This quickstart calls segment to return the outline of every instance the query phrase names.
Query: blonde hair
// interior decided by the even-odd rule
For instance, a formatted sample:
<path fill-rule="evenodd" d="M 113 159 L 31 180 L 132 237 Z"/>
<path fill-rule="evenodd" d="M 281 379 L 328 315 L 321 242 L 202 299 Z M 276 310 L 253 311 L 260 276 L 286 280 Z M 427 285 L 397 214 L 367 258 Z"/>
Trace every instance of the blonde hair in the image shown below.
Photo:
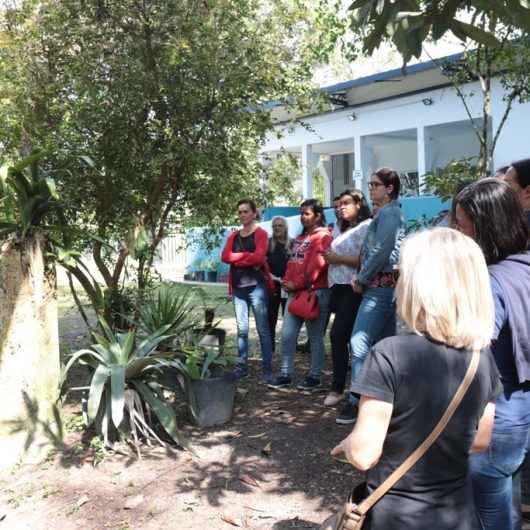
<path fill-rule="evenodd" d="M 449 346 L 473 350 L 484 348 L 490 344 L 494 328 L 494 309 L 487 266 L 481 248 L 470 238 L 450 228 L 437 228 L 412 235 L 405 240 L 401 250 L 400 275 L 396 291 L 398 312 L 401 317 L 414 332 L 420 335 L 426 335 Z"/>
<path fill-rule="evenodd" d="M 274 249 L 276 244 L 276 239 L 274 235 L 273 226 L 274 222 L 278 220 L 282 221 L 285 228 L 284 232 L 285 244 L 287 246 L 289 246 L 290 241 L 288 229 L 288 223 L 286 218 L 282 216 L 274 216 L 271 221 L 271 228 L 272 234 L 270 240 L 270 249 L 271 253 Z"/>

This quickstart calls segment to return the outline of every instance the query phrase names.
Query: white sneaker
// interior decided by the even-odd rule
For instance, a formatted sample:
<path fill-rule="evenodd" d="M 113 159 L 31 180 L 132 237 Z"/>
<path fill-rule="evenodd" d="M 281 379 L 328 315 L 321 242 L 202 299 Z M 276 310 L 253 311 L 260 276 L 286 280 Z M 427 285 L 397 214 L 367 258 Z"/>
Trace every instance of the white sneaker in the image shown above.
<path fill-rule="evenodd" d="M 328 406 L 331 407 L 335 406 L 342 401 L 343 397 L 343 394 L 339 394 L 335 392 L 331 391 L 326 397 L 324 401 L 324 406 Z"/>

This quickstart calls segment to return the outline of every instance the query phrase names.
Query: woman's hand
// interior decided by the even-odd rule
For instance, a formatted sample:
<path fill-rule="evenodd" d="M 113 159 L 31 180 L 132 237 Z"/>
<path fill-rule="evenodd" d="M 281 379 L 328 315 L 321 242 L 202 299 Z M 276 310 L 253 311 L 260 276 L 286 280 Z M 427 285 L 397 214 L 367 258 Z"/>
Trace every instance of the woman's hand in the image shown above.
<path fill-rule="evenodd" d="M 291 281 L 284 281 L 283 284 L 284 289 L 289 292 L 293 292 L 296 291 L 296 288 L 293 282 Z"/>
<path fill-rule="evenodd" d="M 335 447 L 331 451 L 331 456 L 338 457 L 344 454 L 347 460 L 354 466 L 354 460 L 352 442 L 352 436 L 353 432 L 344 439 Z"/>
<path fill-rule="evenodd" d="M 363 294 L 364 288 L 365 287 L 356 280 L 355 280 L 353 281 L 352 282 L 352 286 L 354 293 L 361 294 Z"/>
<path fill-rule="evenodd" d="M 327 264 L 340 264 L 341 262 L 340 256 L 336 253 L 332 251 L 328 251 L 323 253 L 323 257 Z"/>
<path fill-rule="evenodd" d="M 351 434 L 337 445 L 331 452 L 331 456 L 337 456 L 343 453 L 351 464 L 356 468 L 362 471 L 366 471 L 374 466 L 381 456 L 383 447 L 391 417 L 393 408 L 392 404 L 374 399 L 366 396 L 361 396 L 357 420 Z"/>

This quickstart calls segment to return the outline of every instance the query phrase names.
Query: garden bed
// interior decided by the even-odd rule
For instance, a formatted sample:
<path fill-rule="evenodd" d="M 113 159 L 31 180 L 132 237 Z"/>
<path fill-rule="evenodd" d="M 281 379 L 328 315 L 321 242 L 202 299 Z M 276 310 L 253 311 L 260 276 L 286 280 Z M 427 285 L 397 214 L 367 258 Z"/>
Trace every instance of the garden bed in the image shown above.
<path fill-rule="evenodd" d="M 344 500 L 349 490 L 361 477 L 349 466 L 332 460 L 328 451 L 349 432 L 349 427 L 335 425 L 335 412 L 322 406 L 324 394 L 304 394 L 295 390 L 275 391 L 257 382 L 259 361 L 252 360 L 252 375 L 237 386 L 234 418 L 224 426 L 200 430 L 190 424 L 184 407 L 179 409 L 179 421 L 182 429 L 190 440 L 195 453 L 157 447 L 143 449 L 141 460 L 124 446 L 118 453 L 104 453 L 98 438 L 83 434 L 79 395 L 71 394 L 65 412 L 65 447 L 50 455 L 46 462 L 36 465 L 26 465 L 0 476 L 0 512 L 5 515 L 0 528 L 41 530 L 48 529 L 114 529 L 118 530 L 172 528 L 183 530 L 246 528 L 283 530 L 298 528 L 315 529 L 337 504 Z M 63 352 L 72 351 L 86 341 L 82 325 L 63 292 L 61 330 Z M 235 325 L 230 304 L 220 307 L 221 326 L 229 330 L 227 348 L 235 347 Z M 308 367 L 308 354 L 298 353 L 296 362 L 301 376 Z M 81 383 L 85 374 L 78 370 L 72 376 Z M 213 288 L 216 295 L 221 293 L 221 289 Z"/>

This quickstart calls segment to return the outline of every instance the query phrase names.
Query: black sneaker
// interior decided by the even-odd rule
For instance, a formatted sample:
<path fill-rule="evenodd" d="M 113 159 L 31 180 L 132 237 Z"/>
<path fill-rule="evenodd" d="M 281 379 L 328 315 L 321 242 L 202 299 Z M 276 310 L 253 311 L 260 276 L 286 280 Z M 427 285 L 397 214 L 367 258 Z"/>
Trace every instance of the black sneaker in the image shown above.
<path fill-rule="evenodd" d="M 350 424 L 355 423 L 356 419 L 357 419 L 358 407 L 352 404 L 351 402 L 347 401 L 340 410 L 339 414 L 335 420 L 337 424 Z"/>
<path fill-rule="evenodd" d="M 297 385 L 298 390 L 311 391 L 317 389 L 321 387 L 321 384 L 320 379 L 314 378 L 309 376 L 304 379 L 301 383 Z"/>
<path fill-rule="evenodd" d="M 268 387 L 277 389 L 282 388 L 288 387 L 292 385 L 292 381 L 291 377 L 285 376 L 277 376 L 272 382 L 267 384 Z"/>

